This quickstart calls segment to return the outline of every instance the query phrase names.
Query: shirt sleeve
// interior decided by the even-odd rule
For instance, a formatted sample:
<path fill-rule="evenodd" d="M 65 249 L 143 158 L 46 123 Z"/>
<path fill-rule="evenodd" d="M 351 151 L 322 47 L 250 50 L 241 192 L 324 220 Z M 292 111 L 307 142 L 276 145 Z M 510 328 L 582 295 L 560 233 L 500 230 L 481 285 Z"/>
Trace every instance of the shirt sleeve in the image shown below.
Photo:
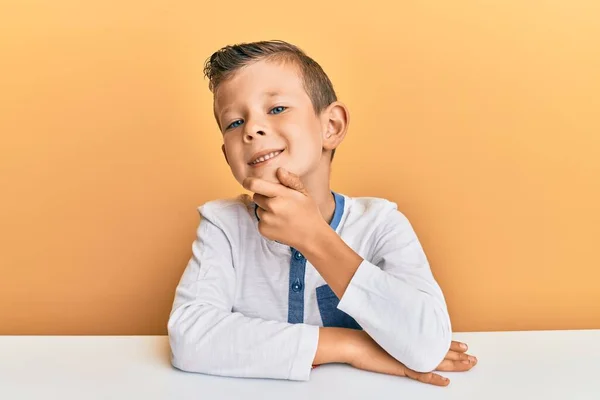
<path fill-rule="evenodd" d="M 337 307 L 353 317 L 376 342 L 391 355 L 409 368 L 419 372 L 428 372 L 434 370 L 444 358 L 449 349 L 452 337 L 451 324 L 444 296 L 433 276 L 423 250 L 412 227 L 404 215 L 396 209 L 386 217 L 382 229 L 375 233 L 372 262 L 365 260 L 360 264 Z"/>
<path fill-rule="evenodd" d="M 168 323 L 168 331 L 171 350 L 171 359 L 173 366 L 184 371 L 236 377 L 285 379 L 303 381 L 308 380 L 318 343 L 319 327 L 305 324 L 293 324 L 247 317 L 238 312 L 232 312 L 236 281 L 235 272 L 232 260 L 232 248 L 226 235 L 221 229 L 206 218 L 202 218 L 197 231 L 197 237 L 192 247 L 192 256 L 177 286 L 173 306 Z"/>

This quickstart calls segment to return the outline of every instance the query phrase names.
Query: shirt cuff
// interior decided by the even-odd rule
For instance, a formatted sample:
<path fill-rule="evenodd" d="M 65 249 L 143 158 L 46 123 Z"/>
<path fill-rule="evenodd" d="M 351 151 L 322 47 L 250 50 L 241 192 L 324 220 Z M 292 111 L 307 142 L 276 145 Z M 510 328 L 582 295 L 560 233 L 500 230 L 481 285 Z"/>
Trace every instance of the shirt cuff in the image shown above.
<path fill-rule="evenodd" d="M 363 310 L 367 304 L 368 296 L 364 295 L 369 291 L 365 291 L 365 288 L 371 287 L 374 279 L 376 279 L 377 274 L 382 272 L 380 268 L 365 260 L 363 260 L 357 269 L 354 275 L 348 285 L 337 307 L 340 310 L 351 316 L 357 321 L 361 319 Z"/>
<path fill-rule="evenodd" d="M 319 328 L 320 327 L 306 324 L 301 324 L 302 328 L 298 346 L 298 351 L 290 372 L 289 380 L 304 381 L 308 381 L 317 349 L 319 337 Z"/>

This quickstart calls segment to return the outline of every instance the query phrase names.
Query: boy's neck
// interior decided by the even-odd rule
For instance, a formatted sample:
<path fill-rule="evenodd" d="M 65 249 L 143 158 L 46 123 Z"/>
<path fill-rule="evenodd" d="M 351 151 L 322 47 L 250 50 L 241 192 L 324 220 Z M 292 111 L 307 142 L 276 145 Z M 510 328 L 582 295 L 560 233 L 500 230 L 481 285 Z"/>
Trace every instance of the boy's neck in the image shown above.
<path fill-rule="evenodd" d="M 329 224 L 333 217 L 335 209 L 335 200 L 332 194 L 330 186 L 330 170 L 329 165 L 322 165 L 311 173 L 302 177 L 301 179 L 306 189 L 318 206 L 321 213 L 325 221 Z"/>

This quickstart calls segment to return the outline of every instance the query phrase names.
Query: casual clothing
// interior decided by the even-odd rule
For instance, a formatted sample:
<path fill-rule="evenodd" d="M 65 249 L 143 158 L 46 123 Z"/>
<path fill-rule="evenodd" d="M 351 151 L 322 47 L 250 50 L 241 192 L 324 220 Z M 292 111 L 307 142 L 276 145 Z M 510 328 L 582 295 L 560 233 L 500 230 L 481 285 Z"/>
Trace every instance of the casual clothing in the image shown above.
<path fill-rule="evenodd" d="M 168 324 L 173 366 L 183 370 L 225 376 L 308 380 L 317 348 L 320 326 L 333 326 L 364 330 L 387 352 L 411 369 L 422 372 L 434 370 L 448 351 L 451 340 L 451 325 L 443 293 L 433 277 L 425 254 L 408 220 L 397 209 L 396 204 L 380 198 L 353 198 L 333 192 L 336 208 L 330 225 L 348 245 L 364 259 L 358 268 L 340 301 L 335 294 L 312 265 L 294 248 L 265 238 L 259 233 L 256 206 L 248 196 L 209 202 L 199 208 L 201 220 L 192 249 L 193 254 L 179 282 Z"/>

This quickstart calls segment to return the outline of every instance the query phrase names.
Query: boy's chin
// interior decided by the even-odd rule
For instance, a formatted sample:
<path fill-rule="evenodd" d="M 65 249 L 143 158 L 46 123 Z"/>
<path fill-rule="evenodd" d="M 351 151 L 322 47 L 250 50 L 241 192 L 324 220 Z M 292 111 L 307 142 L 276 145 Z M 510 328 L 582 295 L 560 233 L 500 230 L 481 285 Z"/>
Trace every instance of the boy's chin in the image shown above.
<path fill-rule="evenodd" d="M 279 166 L 266 166 L 263 168 L 258 168 L 250 172 L 251 173 L 247 176 L 262 179 L 266 181 L 276 183 L 280 183 L 276 176 L 276 172 Z"/>

